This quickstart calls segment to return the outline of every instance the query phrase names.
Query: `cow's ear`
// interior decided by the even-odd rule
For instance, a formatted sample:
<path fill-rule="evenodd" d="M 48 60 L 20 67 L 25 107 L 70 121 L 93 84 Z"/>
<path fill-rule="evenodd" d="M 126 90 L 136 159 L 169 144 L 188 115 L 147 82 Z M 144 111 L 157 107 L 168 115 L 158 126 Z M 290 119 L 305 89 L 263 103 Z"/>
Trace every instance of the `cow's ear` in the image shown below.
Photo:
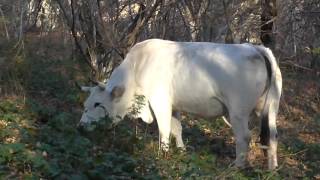
<path fill-rule="evenodd" d="M 125 87 L 121 86 L 116 86 L 112 89 L 111 94 L 111 98 L 113 99 L 118 98 L 122 96 L 125 90 Z"/>
<path fill-rule="evenodd" d="M 92 87 L 85 86 L 81 86 L 81 90 L 85 92 L 90 92 L 91 88 Z"/>

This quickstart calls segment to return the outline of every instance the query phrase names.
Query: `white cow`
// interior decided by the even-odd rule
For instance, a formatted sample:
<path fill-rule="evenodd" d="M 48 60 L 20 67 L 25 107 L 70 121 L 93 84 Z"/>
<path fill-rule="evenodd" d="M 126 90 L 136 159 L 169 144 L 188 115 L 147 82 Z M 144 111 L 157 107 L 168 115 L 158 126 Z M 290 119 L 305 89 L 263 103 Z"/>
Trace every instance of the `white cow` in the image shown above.
<path fill-rule="evenodd" d="M 90 95 L 84 105 L 84 112 L 79 123 L 86 123 L 98 120 L 106 115 L 113 117 L 115 124 L 127 114 L 134 101 L 135 95 L 143 95 L 146 101 L 145 105 L 137 116 L 147 123 L 151 123 L 154 115 L 158 125 L 161 139 L 162 149 L 168 150 L 170 133 L 176 137 L 178 147 L 184 147 L 181 135 L 182 131 L 180 121 L 171 115 L 173 111 L 183 111 L 207 117 L 215 117 L 225 115 L 229 117 L 236 140 L 236 156 L 235 165 L 242 168 L 246 163 L 250 133 L 248 126 L 249 116 L 255 111 L 262 121 L 261 132 L 261 143 L 268 147 L 268 163 L 269 169 L 277 168 L 277 138 L 276 121 L 282 86 L 282 77 L 275 58 L 269 48 L 248 44 L 221 44 L 202 42 L 176 42 L 157 39 L 150 39 L 137 44 L 131 49 L 120 66 L 115 69 L 106 85 L 101 83 L 95 87 L 82 87 L 86 91 L 90 91 Z"/>

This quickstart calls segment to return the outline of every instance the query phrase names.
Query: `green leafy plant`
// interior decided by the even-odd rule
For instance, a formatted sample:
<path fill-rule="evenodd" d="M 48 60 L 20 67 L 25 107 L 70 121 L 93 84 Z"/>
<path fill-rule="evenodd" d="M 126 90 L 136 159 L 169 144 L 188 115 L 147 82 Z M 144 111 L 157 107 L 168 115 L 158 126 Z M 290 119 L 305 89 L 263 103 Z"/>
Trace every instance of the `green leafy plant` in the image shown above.
<path fill-rule="evenodd" d="M 313 178 L 319 173 L 319 144 L 306 142 L 298 137 L 279 140 L 280 168 L 275 172 L 266 171 L 261 162 L 247 170 L 240 170 L 229 166 L 235 156 L 232 131 L 220 118 L 216 120 L 195 118 L 188 116 L 182 120 L 184 141 L 187 147 L 186 152 L 176 148 L 173 142 L 168 153 L 161 152 L 158 145 L 158 130 L 156 122 L 148 125 L 139 120 L 127 119 L 120 122 L 117 126 L 113 126 L 112 119 L 106 117 L 89 125 L 89 131 L 81 131 L 76 127 L 81 115 L 83 95 L 74 85 L 75 80 L 84 81 L 88 76 L 88 72 L 80 68 L 74 68 L 85 66 L 67 57 L 61 60 L 50 57 L 36 55 L 31 53 L 20 53 L 14 57 L 10 44 L 8 47 L 1 45 L 0 51 L 4 58 L 5 69 L 0 71 L 0 88 L 4 88 L 16 95 L 0 97 L 0 179 L 140 179 L 282 179 L 297 179 L 303 176 L 293 176 L 296 170 L 289 166 L 284 166 L 285 158 L 294 159 L 301 169 L 305 172 L 304 177 Z M 145 97 L 136 95 L 132 106 L 129 110 L 133 116 L 139 113 L 142 108 L 147 105 Z M 313 120 L 312 132 L 319 132 L 319 116 L 315 115 Z M 15 91 L 17 83 L 23 92 L 23 96 Z M 285 132 L 289 129 L 279 129 L 279 138 Z"/>

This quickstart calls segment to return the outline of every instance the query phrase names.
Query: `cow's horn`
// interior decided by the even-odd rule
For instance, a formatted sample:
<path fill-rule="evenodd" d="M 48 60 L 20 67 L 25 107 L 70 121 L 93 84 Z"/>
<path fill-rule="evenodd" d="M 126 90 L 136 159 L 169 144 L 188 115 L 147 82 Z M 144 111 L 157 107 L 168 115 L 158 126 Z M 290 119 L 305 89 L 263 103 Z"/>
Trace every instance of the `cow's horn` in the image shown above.
<path fill-rule="evenodd" d="M 85 92 L 90 92 L 91 88 L 92 87 L 85 86 L 81 86 L 81 90 Z"/>
<path fill-rule="evenodd" d="M 97 86 L 98 84 L 98 86 L 101 90 L 105 90 L 106 86 L 105 88 L 106 85 L 104 83 L 100 82 L 98 82 Z"/>

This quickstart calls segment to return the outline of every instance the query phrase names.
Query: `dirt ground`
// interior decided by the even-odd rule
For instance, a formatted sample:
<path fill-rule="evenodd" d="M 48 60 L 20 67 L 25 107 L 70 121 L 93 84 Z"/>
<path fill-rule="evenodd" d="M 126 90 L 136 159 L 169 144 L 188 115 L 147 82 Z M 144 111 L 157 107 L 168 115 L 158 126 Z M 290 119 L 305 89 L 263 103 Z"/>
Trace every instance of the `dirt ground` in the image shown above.
<path fill-rule="evenodd" d="M 320 162 L 320 78 L 312 74 L 302 73 L 292 73 L 283 71 L 284 76 L 283 80 L 283 93 L 281 101 L 280 111 L 277 123 L 278 124 L 280 147 L 279 152 L 280 165 L 282 165 L 283 170 L 290 169 L 289 173 L 293 173 L 290 175 L 297 177 L 304 177 L 313 174 L 315 179 L 320 179 L 320 170 L 319 166 Z"/>

